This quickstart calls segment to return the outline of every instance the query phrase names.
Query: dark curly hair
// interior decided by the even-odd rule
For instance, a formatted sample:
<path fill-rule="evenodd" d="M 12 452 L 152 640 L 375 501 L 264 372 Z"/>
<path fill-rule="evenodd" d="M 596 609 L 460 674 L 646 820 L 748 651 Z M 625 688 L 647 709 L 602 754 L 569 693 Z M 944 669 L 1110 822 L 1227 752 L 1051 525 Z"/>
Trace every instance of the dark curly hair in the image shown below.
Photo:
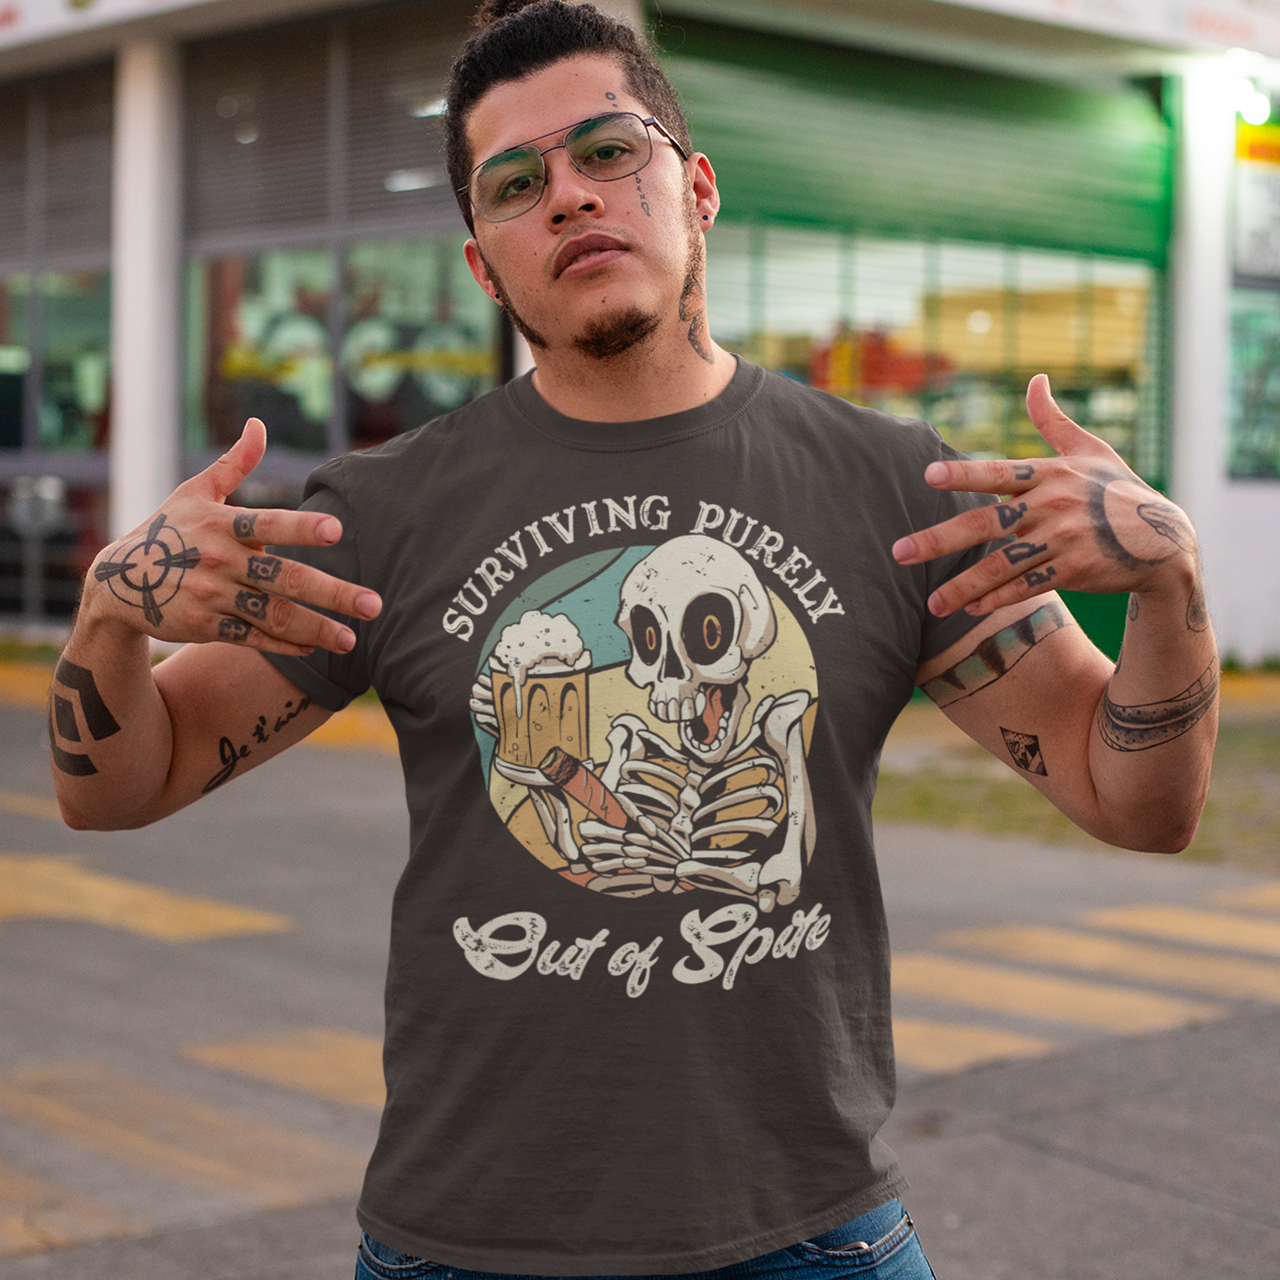
<path fill-rule="evenodd" d="M 598 55 L 612 58 L 622 70 L 627 90 L 656 117 L 688 153 L 693 151 L 684 114 L 675 90 L 659 66 L 646 40 L 626 24 L 600 12 L 591 3 L 571 4 L 558 0 L 486 0 L 473 20 L 477 29 L 452 65 L 446 96 L 445 132 L 448 175 L 467 226 L 475 232 L 470 200 L 465 190 L 474 161 L 465 126 L 476 104 L 494 85 L 519 79 L 573 56 Z"/>

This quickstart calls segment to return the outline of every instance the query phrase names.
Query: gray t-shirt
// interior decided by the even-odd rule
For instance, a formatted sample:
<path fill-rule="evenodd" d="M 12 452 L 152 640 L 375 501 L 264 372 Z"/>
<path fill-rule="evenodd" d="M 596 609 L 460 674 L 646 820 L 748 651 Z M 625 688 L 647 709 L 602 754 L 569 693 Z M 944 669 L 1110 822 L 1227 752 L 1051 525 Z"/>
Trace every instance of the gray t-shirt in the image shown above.
<path fill-rule="evenodd" d="M 526 376 L 387 445 L 328 461 L 310 477 L 306 507 L 335 513 L 346 530 L 339 546 L 290 553 L 381 593 L 384 612 L 361 624 L 352 654 L 268 659 L 318 703 L 335 710 L 372 684 L 398 733 L 411 825 L 409 857 L 395 895 L 386 1001 L 387 1105 L 358 1214 L 370 1234 L 399 1249 L 459 1268 L 526 1274 L 667 1274 L 712 1269 L 792 1244 L 877 1206 L 905 1186 L 891 1152 L 876 1138 L 894 1099 L 888 940 L 872 845 L 871 804 L 883 738 L 911 693 L 916 665 L 962 637 L 975 618 L 930 616 L 927 595 L 980 552 L 904 569 L 890 557 L 893 541 L 985 499 L 932 491 L 921 478 L 931 460 L 956 456 L 928 425 L 869 412 L 741 362 L 732 384 L 711 404 L 651 421 L 599 424 L 567 419 L 545 405 Z"/>

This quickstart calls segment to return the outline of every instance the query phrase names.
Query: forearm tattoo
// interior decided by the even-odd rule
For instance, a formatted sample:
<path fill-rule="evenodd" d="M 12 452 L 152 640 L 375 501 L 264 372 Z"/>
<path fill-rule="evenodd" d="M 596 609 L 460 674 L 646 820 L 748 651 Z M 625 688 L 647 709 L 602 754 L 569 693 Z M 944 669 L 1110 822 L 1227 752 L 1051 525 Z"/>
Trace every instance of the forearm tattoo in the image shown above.
<path fill-rule="evenodd" d="M 72 776 L 89 776 L 98 772 L 90 757 L 82 752 L 67 751 L 59 742 L 79 743 L 83 741 L 76 712 L 76 701 L 86 729 L 93 741 L 100 741 L 119 732 L 121 727 L 105 704 L 90 670 L 62 657 L 55 670 L 54 681 L 76 696 L 74 701 L 53 690 L 50 704 L 49 727 L 53 764 L 62 772 Z"/>
<path fill-rule="evenodd" d="M 101 562 L 94 569 L 95 580 L 107 582 L 114 596 L 127 605 L 141 609 L 150 625 L 159 626 L 163 619 L 162 608 L 177 594 L 186 571 L 200 563 L 200 552 L 194 547 L 187 547 L 179 531 L 166 523 L 166 515 L 162 513 L 155 517 L 144 538 L 128 546 L 114 559 Z"/>
<path fill-rule="evenodd" d="M 1053 602 L 1044 605 L 998 632 L 982 640 L 966 658 L 922 686 L 923 692 L 941 708 L 972 695 L 1003 677 L 1037 644 L 1055 631 L 1072 624 L 1072 619 L 1063 606 Z"/>
<path fill-rule="evenodd" d="M 1193 684 L 1172 698 L 1153 703 L 1122 706 L 1112 701 L 1108 693 L 1104 695 L 1098 711 L 1097 723 L 1102 740 L 1113 750 L 1128 752 L 1146 750 L 1177 738 L 1190 731 L 1214 705 L 1219 685 L 1218 665 L 1214 660 Z"/>
<path fill-rule="evenodd" d="M 1026 772 L 1040 776 L 1048 776 L 1048 771 L 1044 763 L 1040 745 L 1036 735 L 1022 733 L 1001 727 L 1000 731 L 1015 765 Z"/>
<path fill-rule="evenodd" d="M 207 794 L 221 786 L 232 777 L 239 762 L 253 754 L 247 742 L 237 745 L 230 737 L 224 736 L 219 739 L 218 751 L 221 767 L 202 788 L 202 794 Z M 296 706 L 292 700 L 286 701 L 283 712 L 275 719 L 273 727 L 269 727 L 268 717 L 264 714 L 259 715 L 255 726 L 250 735 L 253 740 L 259 743 L 267 743 L 273 732 L 278 733 L 312 703 L 310 697 L 302 697 Z"/>

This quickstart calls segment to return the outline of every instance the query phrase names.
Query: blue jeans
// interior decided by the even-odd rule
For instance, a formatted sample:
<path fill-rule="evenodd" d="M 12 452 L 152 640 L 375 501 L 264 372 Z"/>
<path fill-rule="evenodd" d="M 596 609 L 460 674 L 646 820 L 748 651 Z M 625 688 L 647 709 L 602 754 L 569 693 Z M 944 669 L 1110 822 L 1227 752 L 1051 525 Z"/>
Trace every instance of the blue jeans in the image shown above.
<path fill-rule="evenodd" d="M 916 1236 L 914 1225 L 899 1201 L 895 1199 L 860 1217 L 812 1239 L 744 1262 L 708 1272 L 688 1273 L 677 1280 L 840 1280 L 841 1276 L 865 1280 L 936 1280 Z M 363 1234 L 358 1253 L 355 1280 L 522 1280 L 540 1280 L 535 1277 L 502 1276 L 490 1273 L 468 1271 L 406 1255 Z M 619 1280 L 615 1277 L 592 1277 L 588 1280 Z M 655 1277 L 651 1280 L 673 1280 Z"/>

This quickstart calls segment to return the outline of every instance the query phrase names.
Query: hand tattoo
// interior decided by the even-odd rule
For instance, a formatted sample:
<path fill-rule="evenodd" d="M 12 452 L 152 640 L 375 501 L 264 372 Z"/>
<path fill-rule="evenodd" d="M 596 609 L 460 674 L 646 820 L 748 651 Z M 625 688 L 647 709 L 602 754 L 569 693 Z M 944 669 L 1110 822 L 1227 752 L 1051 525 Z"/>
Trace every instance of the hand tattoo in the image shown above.
<path fill-rule="evenodd" d="M 147 621 L 153 626 L 159 626 L 163 619 L 162 607 L 176 595 L 187 569 L 194 568 L 200 561 L 199 549 L 187 547 L 179 531 L 166 523 L 166 514 L 156 516 L 143 539 L 130 545 L 119 558 L 98 563 L 94 571 L 95 580 L 107 582 L 115 598 L 133 607 L 141 608 Z"/>
<path fill-rule="evenodd" d="M 1037 736 L 1018 732 L 1001 727 L 1001 733 L 1011 756 L 1016 766 L 1024 771 L 1040 776 L 1047 776 L 1048 771 L 1045 766 Z"/>
<path fill-rule="evenodd" d="M 1194 683 L 1172 698 L 1158 702 L 1128 706 L 1116 705 L 1106 693 L 1099 707 L 1097 722 L 1102 740 L 1113 750 L 1128 752 L 1146 750 L 1177 738 L 1190 731 L 1215 703 L 1219 682 L 1217 661 L 1211 663 Z"/>
<path fill-rule="evenodd" d="M 1178 507 L 1165 503 L 1145 503 L 1139 505 L 1137 509 L 1138 514 L 1155 532 L 1168 539 L 1181 549 L 1193 554 L 1197 548 L 1194 533 L 1185 517 Z"/>
<path fill-rule="evenodd" d="M 1042 570 L 1032 570 L 1023 576 L 1028 586 L 1033 587 L 1045 585 L 1056 576 L 1056 569 L 1051 565 Z"/>
<path fill-rule="evenodd" d="M 240 514 L 235 516 L 233 523 L 234 536 L 241 539 L 252 538 L 254 534 L 254 529 L 258 517 L 258 513 Z"/>
<path fill-rule="evenodd" d="M 1008 544 L 1000 549 L 1010 564 L 1016 564 L 1048 551 L 1047 544 L 1035 544 L 1029 541 L 1019 541 Z"/>
<path fill-rule="evenodd" d="M 272 597 L 267 593 L 248 590 L 242 590 L 237 593 L 235 601 L 235 606 L 238 611 L 256 620 L 264 619 Z"/>
<path fill-rule="evenodd" d="M 1027 513 L 1027 503 L 1003 503 L 996 506 L 995 511 L 999 519 L 1002 530 L 1012 529 Z"/>
<path fill-rule="evenodd" d="M 981 641 L 966 658 L 922 686 L 922 691 L 941 708 L 968 697 L 1002 678 L 1037 644 L 1055 631 L 1073 623 L 1066 609 L 1056 603 L 1049 603 Z"/>
<path fill-rule="evenodd" d="M 247 565 L 247 577 L 253 581 L 273 582 L 277 579 L 283 567 L 283 561 L 277 557 L 268 555 L 254 555 L 249 558 Z"/>
<path fill-rule="evenodd" d="M 1106 490 L 1111 483 L 1130 478 L 1120 474 L 1103 470 L 1095 470 L 1089 480 L 1088 509 L 1096 540 L 1104 555 L 1129 570 L 1160 564 L 1171 558 L 1172 554 L 1150 558 L 1135 556 L 1124 547 L 1117 536 L 1106 512 Z M 1165 530 L 1156 526 L 1148 516 L 1144 515 L 1144 520 L 1159 532 L 1175 541 Z M 1163 507 L 1163 504 L 1144 504 L 1138 508 L 1141 515 L 1144 507 Z"/>
<path fill-rule="evenodd" d="M 252 630 L 250 623 L 240 618 L 225 617 L 219 620 L 218 633 L 221 640 L 232 642 L 244 642 Z"/>

